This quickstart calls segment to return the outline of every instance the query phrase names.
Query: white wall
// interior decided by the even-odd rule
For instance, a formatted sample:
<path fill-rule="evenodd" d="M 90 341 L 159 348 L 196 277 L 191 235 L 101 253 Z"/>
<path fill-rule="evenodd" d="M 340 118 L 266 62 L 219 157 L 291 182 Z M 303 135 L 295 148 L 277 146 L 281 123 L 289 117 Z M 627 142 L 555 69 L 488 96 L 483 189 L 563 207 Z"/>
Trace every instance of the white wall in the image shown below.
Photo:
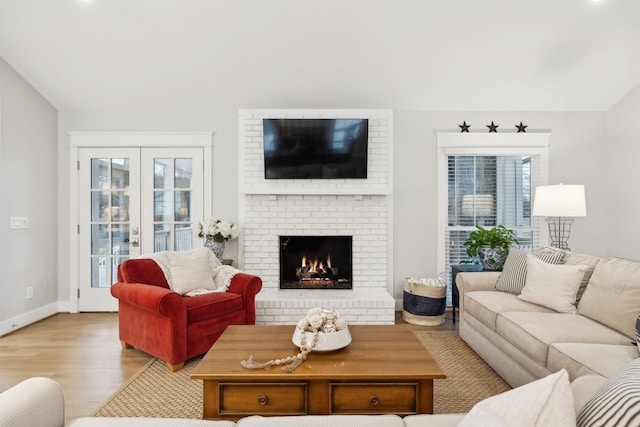
<path fill-rule="evenodd" d="M 4 334 L 31 322 L 58 311 L 58 254 L 57 250 L 58 224 L 57 144 L 57 111 L 26 82 L 26 81 L 0 57 L 0 145 L 0 273 L 0 334 Z M 28 217 L 29 225 L 27 229 L 9 230 L 9 220 L 11 216 Z M 34 298 L 26 300 L 26 287 L 33 287 Z"/>
<path fill-rule="evenodd" d="M 638 173 L 640 154 L 640 84 L 623 98 L 607 115 L 607 158 L 601 168 L 603 174 L 607 176 L 606 183 L 614 197 L 609 200 L 607 218 L 599 225 L 607 231 L 608 239 L 608 250 L 610 254 L 632 259 L 640 260 L 640 227 L 639 223 L 640 215 L 640 187 L 638 183 Z"/>
<path fill-rule="evenodd" d="M 487 124 L 493 121 L 500 126 L 498 130 L 515 129 L 514 125 L 521 121 L 529 126 L 527 130 L 540 129 L 551 130 L 550 169 L 550 183 L 582 184 L 586 186 L 588 217 L 575 220 L 569 245 L 574 251 L 602 255 L 609 254 L 605 243 L 609 234 L 606 229 L 609 225 L 608 206 L 617 197 L 608 184 L 610 172 L 602 163 L 608 146 L 605 131 L 606 113 L 596 112 L 460 112 L 394 111 L 394 187 L 393 191 L 394 215 L 394 297 L 401 300 L 403 279 L 408 276 L 436 275 L 436 131 L 456 130 L 463 120 L 472 125 L 471 130 L 485 130 Z M 59 128 L 60 136 L 60 218 L 65 219 L 68 213 L 68 135 L 68 131 L 210 131 L 214 132 L 213 169 L 213 199 L 215 215 L 231 219 L 238 218 L 238 175 L 236 168 L 238 157 L 238 111 L 166 111 L 82 112 L 60 112 Z M 68 259 L 60 258 L 60 300 L 68 301 Z M 60 254 L 67 253 L 68 224 L 60 220 Z M 237 259 L 237 246 L 233 240 L 226 251 L 227 256 Z M 632 247 L 635 241 L 628 239 L 628 246 Z"/>

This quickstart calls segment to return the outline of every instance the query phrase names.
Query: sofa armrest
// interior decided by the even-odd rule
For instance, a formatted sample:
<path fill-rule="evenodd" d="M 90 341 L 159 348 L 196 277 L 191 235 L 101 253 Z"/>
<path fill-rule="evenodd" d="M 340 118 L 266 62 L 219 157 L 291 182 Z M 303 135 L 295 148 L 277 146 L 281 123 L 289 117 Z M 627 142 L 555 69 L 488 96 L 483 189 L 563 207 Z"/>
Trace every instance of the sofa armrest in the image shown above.
<path fill-rule="evenodd" d="M 482 272 L 461 272 L 456 275 L 456 286 L 458 287 L 459 295 L 460 323 L 460 329 L 464 328 L 463 323 L 465 310 L 464 307 L 465 294 L 474 291 L 494 291 L 500 272 L 489 271 L 485 272 Z"/>
<path fill-rule="evenodd" d="M 111 287 L 111 294 L 120 301 L 125 302 L 132 306 L 151 312 L 167 316 L 176 316 L 177 313 L 186 313 L 186 307 L 182 296 L 172 290 L 152 285 L 137 283 L 118 282 Z"/>
<path fill-rule="evenodd" d="M 25 427 L 63 427 L 65 422 L 64 397 L 62 388 L 56 381 L 43 377 L 34 377 L 23 381 L 0 394 L 0 426 Z"/>
<path fill-rule="evenodd" d="M 481 291 L 494 290 L 500 273 L 495 271 L 489 271 L 485 272 L 460 272 L 456 277 L 456 282 L 460 295 L 462 295 L 467 292 L 476 291 Z"/>
<path fill-rule="evenodd" d="M 255 297 L 262 287 L 262 281 L 260 277 L 244 273 L 238 273 L 233 277 L 229 286 L 228 292 L 234 293 L 242 295 L 246 318 L 245 320 L 247 325 L 255 324 Z"/>

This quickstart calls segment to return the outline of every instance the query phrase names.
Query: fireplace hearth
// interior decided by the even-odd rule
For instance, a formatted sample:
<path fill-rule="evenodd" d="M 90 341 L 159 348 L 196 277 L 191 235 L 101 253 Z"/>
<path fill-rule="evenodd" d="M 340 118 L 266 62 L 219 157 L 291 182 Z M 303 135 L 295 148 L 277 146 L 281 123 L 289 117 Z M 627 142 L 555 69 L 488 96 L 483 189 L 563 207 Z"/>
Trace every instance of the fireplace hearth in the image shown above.
<path fill-rule="evenodd" d="M 352 289 L 352 236 L 279 236 L 280 250 L 280 289 Z"/>

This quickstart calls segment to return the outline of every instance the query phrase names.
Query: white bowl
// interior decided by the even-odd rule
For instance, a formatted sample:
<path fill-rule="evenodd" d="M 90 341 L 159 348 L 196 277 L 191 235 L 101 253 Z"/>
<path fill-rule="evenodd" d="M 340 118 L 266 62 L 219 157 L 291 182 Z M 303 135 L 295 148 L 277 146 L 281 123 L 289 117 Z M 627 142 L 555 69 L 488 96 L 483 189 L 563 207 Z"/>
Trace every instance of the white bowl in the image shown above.
<path fill-rule="evenodd" d="M 352 339 L 348 327 L 336 332 L 328 333 L 318 332 L 318 341 L 312 351 L 313 352 L 327 352 L 337 350 L 345 347 L 351 343 Z M 301 347 L 301 331 L 296 327 L 292 337 L 292 341 L 296 346 Z M 305 332 L 305 346 L 308 348 L 313 342 L 313 332 Z"/>

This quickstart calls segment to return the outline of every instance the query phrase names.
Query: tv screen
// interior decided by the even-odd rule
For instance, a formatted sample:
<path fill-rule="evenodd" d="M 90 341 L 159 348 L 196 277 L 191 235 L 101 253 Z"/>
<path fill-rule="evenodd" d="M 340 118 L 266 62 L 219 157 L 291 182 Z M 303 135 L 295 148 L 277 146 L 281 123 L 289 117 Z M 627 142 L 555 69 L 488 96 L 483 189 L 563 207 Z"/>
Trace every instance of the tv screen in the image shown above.
<path fill-rule="evenodd" d="M 265 179 L 367 179 L 368 127 L 368 119 L 263 119 Z"/>

